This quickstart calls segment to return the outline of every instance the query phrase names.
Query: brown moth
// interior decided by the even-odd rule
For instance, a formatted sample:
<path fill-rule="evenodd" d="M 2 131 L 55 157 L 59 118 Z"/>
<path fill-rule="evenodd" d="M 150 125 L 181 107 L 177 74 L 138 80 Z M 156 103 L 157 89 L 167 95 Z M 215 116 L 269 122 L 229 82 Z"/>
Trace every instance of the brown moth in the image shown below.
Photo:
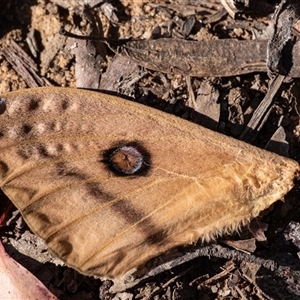
<path fill-rule="evenodd" d="M 67 88 L 48 87 L 8 93 L 1 96 L 6 101 L 1 105 L 0 126 L 0 164 L 1 188 L 20 210 L 30 228 L 45 240 L 48 246 L 69 265 L 85 274 L 115 277 L 143 264 L 151 258 L 178 245 L 184 245 L 200 239 L 207 241 L 223 233 L 234 230 L 246 223 L 277 200 L 281 199 L 293 186 L 293 179 L 299 171 L 299 165 L 294 161 L 257 148 L 176 117 L 142 105 L 105 94 Z"/>

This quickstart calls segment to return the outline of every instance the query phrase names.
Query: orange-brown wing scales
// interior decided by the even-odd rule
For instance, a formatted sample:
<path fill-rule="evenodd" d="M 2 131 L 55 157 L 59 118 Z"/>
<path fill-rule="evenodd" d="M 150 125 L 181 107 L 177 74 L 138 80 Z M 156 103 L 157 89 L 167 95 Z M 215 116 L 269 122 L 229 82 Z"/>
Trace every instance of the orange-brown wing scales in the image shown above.
<path fill-rule="evenodd" d="M 59 88 L 42 88 L 2 95 L 6 100 L 6 110 L 0 117 L 0 168 L 1 188 L 21 211 L 31 229 L 45 239 L 50 248 L 68 264 L 86 274 L 115 277 L 145 262 L 151 258 L 175 246 L 189 243 L 199 239 L 208 240 L 219 234 L 236 229 L 280 198 L 293 187 L 293 178 L 300 168 L 296 162 L 245 144 L 177 118 L 137 104 L 107 95 L 90 92 Z M 148 174 L 139 176 L 118 176 L 109 170 L 104 162 L 103 153 L 119 142 L 139 142 L 151 153 L 151 164 Z"/>

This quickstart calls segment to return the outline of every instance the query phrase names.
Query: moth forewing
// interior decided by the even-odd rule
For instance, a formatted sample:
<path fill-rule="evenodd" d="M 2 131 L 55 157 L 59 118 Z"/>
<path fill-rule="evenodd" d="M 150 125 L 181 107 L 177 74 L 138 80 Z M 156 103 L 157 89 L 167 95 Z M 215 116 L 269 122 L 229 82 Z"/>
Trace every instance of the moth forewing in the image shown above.
<path fill-rule="evenodd" d="M 208 241 L 224 233 L 235 230 L 285 195 L 293 186 L 293 182 L 300 169 L 298 163 L 289 159 L 257 148 L 173 116 L 139 104 L 105 94 L 67 88 L 39 88 L 5 94 L 6 109 L 0 116 L 0 166 L 1 188 L 20 210 L 31 229 L 45 240 L 49 247 L 68 264 L 84 274 L 115 277 L 178 245 L 184 245 L 199 240 Z"/>

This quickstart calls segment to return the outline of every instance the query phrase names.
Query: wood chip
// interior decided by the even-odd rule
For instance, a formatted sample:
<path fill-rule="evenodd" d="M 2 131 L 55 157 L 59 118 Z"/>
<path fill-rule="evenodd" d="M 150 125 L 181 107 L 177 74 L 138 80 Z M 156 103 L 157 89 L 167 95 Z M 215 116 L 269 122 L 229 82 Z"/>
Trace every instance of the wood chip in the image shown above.
<path fill-rule="evenodd" d="M 256 137 L 262 126 L 265 122 L 270 112 L 270 110 L 269 109 L 274 99 L 274 97 L 278 91 L 285 77 L 285 76 L 281 75 L 277 75 L 273 80 L 271 80 L 268 91 L 264 98 L 256 109 L 246 127 L 240 136 L 240 140 L 241 139 L 250 143 L 253 142 Z"/>
<path fill-rule="evenodd" d="M 38 68 L 36 64 L 28 55 L 24 50 L 13 41 L 11 41 L 9 45 L 4 45 L 1 50 L 6 60 L 10 63 L 17 73 L 21 75 L 26 83 L 27 83 L 29 87 L 50 86 L 51 84 L 44 77 L 40 77 L 38 73 Z"/>
<path fill-rule="evenodd" d="M 100 89 L 105 90 L 118 92 L 120 87 L 120 85 L 124 79 L 129 77 L 138 70 L 138 65 L 134 62 L 128 58 L 119 55 L 115 55 L 113 59 L 111 60 L 109 65 L 106 71 L 101 78 Z"/>
<path fill-rule="evenodd" d="M 207 81 L 201 81 L 200 86 L 197 91 L 197 96 L 195 100 L 187 103 L 187 106 L 191 107 L 194 111 L 192 118 L 194 122 L 202 125 L 207 128 L 217 131 L 220 115 L 220 104 L 216 102 L 219 100 L 219 91 L 213 87 L 211 83 Z"/>

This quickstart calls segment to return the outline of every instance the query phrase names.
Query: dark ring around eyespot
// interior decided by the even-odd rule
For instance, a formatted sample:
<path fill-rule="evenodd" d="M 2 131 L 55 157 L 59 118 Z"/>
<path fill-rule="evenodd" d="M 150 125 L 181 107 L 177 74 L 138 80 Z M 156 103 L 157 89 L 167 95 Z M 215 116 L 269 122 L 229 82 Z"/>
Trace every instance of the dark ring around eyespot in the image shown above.
<path fill-rule="evenodd" d="M 116 175 L 121 176 L 138 176 L 136 175 L 144 176 L 149 172 L 151 165 L 151 157 L 150 153 L 141 142 L 136 141 L 130 142 L 126 141 L 124 142 L 120 141 L 108 149 L 103 152 L 103 156 L 101 160 L 106 166 L 106 167 Z"/>

